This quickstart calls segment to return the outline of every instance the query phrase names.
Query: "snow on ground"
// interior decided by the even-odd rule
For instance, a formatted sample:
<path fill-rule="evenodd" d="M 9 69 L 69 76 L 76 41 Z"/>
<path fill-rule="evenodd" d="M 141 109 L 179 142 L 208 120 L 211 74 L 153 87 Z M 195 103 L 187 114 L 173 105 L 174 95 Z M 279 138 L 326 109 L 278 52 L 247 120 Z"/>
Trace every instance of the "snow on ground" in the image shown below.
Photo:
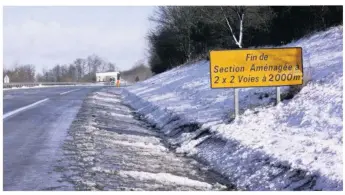
<path fill-rule="evenodd" d="M 208 190 L 212 189 L 212 185 L 211 185 L 207 183 L 189 179 L 189 178 L 173 175 L 169 173 L 153 173 L 138 171 L 120 171 L 119 174 L 125 177 L 130 177 L 135 178 L 141 180 L 153 180 L 160 183 L 167 185 L 173 183 L 178 185 L 182 185 L 194 187 L 197 186 L 202 188 L 203 189 Z"/>
<path fill-rule="evenodd" d="M 301 39 L 287 45 L 286 47 L 302 47 L 304 71 L 312 80 L 291 100 L 285 100 L 275 107 L 275 88 L 245 88 L 239 90 L 241 117 L 229 123 L 229 119 L 233 112 L 233 89 L 211 89 L 209 81 L 209 61 L 202 61 L 189 65 L 178 67 L 131 86 L 124 90 L 126 103 L 145 116 L 146 120 L 156 125 L 166 134 L 171 143 L 178 144 L 177 152 L 186 152 L 190 155 L 194 154 L 200 159 L 206 162 L 231 180 L 240 188 L 255 190 L 305 189 L 320 190 L 342 190 L 343 175 L 342 164 L 342 124 L 343 110 L 342 105 L 343 95 L 343 26 L 337 26 Z M 188 124 L 198 125 L 193 130 L 186 128 L 174 137 L 169 136 L 179 128 Z M 282 87 L 282 93 L 286 93 L 289 87 Z"/>

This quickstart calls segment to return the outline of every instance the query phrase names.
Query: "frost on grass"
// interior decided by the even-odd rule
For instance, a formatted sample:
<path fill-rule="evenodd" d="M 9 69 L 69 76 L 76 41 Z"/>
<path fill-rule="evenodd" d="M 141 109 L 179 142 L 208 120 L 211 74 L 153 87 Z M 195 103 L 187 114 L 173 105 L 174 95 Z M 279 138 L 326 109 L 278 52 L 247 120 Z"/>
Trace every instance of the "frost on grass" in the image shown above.
<path fill-rule="evenodd" d="M 210 89 L 209 76 L 209 61 L 201 61 L 190 65 L 182 66 L 160 74 L 130 87 L 123 91 L 126 96 L 126 103 L 143 115 L 146 120 L 159 128 L 168 138 L 172 144 L 178 144 L 177 151 L 184 153 L 188 152 L 194 154 L 208 163 L 214 169 L 228 177 L 241 188 L 252 190 L 264 189 L 279 190 L 285 189 L 306 190 L 342 190 L 343 176 L 342 148 L 343 86 L 343 26 L 338 26 L 286 45 L 286 47 L 302 47 L 304 70 L 308 70 L 309 82 L 291 99 L 285 100 L 275 107 L 275 88 L 245 88 L 239 90 L 240 109 L 241 117 L 229 123 L 229 119 L 234 111 L 233 98 L 233 89 Z M 209 129 L 209 136 L 200 142 L 196 141 L 201 139 L 197 133 L 190 129 L 185 129 L 181 132 L 177 132 L 180 127 L 187 124 L 201 124 L 201 129 L 205 128 Z M 281 87 L 282 94 L 289 92 L 289 87 Z M 274 175 L 277 169 L 279 173 L 275 177 L 266 174 Z M 241 164 L 241 159 L 246 159 L 246 163 Z M 210 142 L 213 138 L 219 141 Z M 296 170 L 300 170 L 297 175 Z"/>

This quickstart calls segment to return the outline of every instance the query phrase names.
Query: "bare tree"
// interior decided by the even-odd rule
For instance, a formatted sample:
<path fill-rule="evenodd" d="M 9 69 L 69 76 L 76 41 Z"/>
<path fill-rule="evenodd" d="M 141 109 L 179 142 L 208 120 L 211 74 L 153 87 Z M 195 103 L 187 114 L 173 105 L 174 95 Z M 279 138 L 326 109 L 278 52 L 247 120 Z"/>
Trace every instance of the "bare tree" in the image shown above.
<path fill-rule="evenodd" d="M 42 73 L 35 74 L 35 66 L 30 64 L 26 65 L 21 65 L 17 64 L 11 69 L 3 69 L 3 74 L 9 76 L 12 82 L 33 82 L 37 81 L 44 82 L 65 82 L 88 81 L 95 81 L 95 72 L 99 70 L 106 71 L 115 71 L 116 67 L 113 63 L 105 61 L 98 56 L 93 55 L 85 59 L 80 58 L 76 59 L 73 63 L 69 64 L 62 65 L 56 64 L 52 69 L 48 70 L 43 67 Z M 89 73 L 87 73 L 87 68 L 89 68 Z"/>
<path fill-rule="evenodd" d="M 121 72 L 121 78 L 122 78 L 127 81 L 132 82 L 136 82 L 137 78 L 143 80 L 144 80 L 152 76 L 152 72 L 149 67 L 145 66 L 143 60 L 138 60 L 131 69 L 124 71 Z"/>
<path fill-rule="evenodd" d="M 72 64 L 70 64 L 68 70 L 68 74 L 67 78 L 69 78 L 69 80 L 74 82 L 78 80 L 78 73 L 76 68 L 77 67 Z"/>
<path fill-rule="evenodd" d="M 53 77 L 55 82 L 60 82 L 61 80 L 61 70 L 60 65 L 56 65 L 52 70 Z"/>
<path fill-rule="evenodd" d="M 246 8 L 242 7 L 233 7 L 235 8 L 229 7 L 235 14 L 236 14 L 238 18 L 238 22 L 239 28 L 238 38 L 236 38 L 236 36 L 230 22 L 230 18 L 228 18 L 229 15 L 231 17 L 232 14 L 227 13 L 228 10 L 224 10 L 224 8 L 222 7 L 220 7 L 224 18 L 228 27 L 230 30 L 232 36 L 236 44 L 240 48 L 242 48 L 243 32 L 243 22 Z"/>
<path fill-rule="evenodd" d="M 44 82 L 45 80 L 44 75 L 40 73 L 37 73 L 35 81 L 40 82 Z"/>
<path fill-rule="evenodd" d="M 75 66 L 77 70 L 77 80 L 79 81 L 86 73 L 86 63 L 84 59 L 78 58 L 72 63 L 75 65 Z"/>
<path fill-rule="evenodd" d="M 207 19 L 208 22 L 214 23 L 218 23 L 225 27 L 225 28 L 229 30 L 231 36 L 234 42 L 239 48 L 243 48 L 243 37 L 247 29 L 255 29 L 268 30 L 270 21 L 275 15 L 271 8 L 267 6 L 223 6 L 219 7 L 204 7 L 201 9 L 203 14 L 203 18 Z"/>
<path fill-rule="evenodd" d="M 198 19 L 196 13 L 199 8 L 191 6 L 184 7 L 178 6 L 160 6 L 155 12 L 153 16 L 149 18 L 152 21 L 157 23 L 159 27 L 157 28 L 169 28 L 175 35 L 174 39 L 179 43 L 178 49 L 183 52 L 186 57 L 187 61 L 192 57 L 193 51 L 193 43 L 191 38 L 192 28 L 196 28 L 196 23 Z"/>
<path fill-rule="evenodd" d="M 95 74 L 100 67 L 102 63 L 103 60 L 100 57 L 96 55 L 92 55 L 87 57 L 87 63 L 89 70 L 89 74 L 92 75 L 90 74 Z"/>
<path fill-rule="evenodd" d="M 108 63 L 107 64 L 107 70 L 108 72 L 112 72 L 116 71 L 116 65 L 110 62 Z"/>
<path fill-rule="evenodd" d="M 34 66 L 30 64 L 26 65 L 20 65 L 16 64 L 14 68 L 12 70 L 8 70 L 4 69 L 4 75 L 8 75 L 10 78 L 11 82 L 34 82 L 36 78 L 35 77 L 35 68 Z"/>

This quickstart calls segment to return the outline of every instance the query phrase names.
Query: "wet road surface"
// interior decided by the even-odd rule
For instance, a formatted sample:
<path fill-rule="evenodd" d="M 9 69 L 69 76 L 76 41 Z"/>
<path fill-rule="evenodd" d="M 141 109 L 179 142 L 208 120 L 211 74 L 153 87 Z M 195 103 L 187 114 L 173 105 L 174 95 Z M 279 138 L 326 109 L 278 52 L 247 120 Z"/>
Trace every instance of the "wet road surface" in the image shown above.
<path fill-rule="evenodd" d="M 56 87 L 54 88 L 32 89 L 9 90 L 4 92 L 4 115 L 11 111 L 43 99 L 48 98 L 48 100 L 32 108 L 18 113 L 3 120 L 3 171 L 4 177 L 3 190 L 42 190 L 52 187 L 60 186 L 60 183 L 56 182 L 60 176 L 53 170 L 58 157 L 62 155 L 61 148 L 67 134 L 67 130 L 81 107 L 83 101 L 91 91 L 100 89 L 97 87 Z M 80 90 L 61 95 L 60 93 L 76 89 Z"/>
<path fill-rule="evenodd" d="M 193 159 L 177 155 L 166 147 L 158 132 L 150 128 L 148 124 L 137 119 L 130 108 L 122 104 L 121 95 L 121 90 L 96 87 L 81 87 L 81 89 L 64 94 L 60 94 L 77 88 L 73 88 L 55 91 L 51 89 L 35 95 L 34 91 L 26 92 L 28 99 L 26 103 L 32 103 L 48 96 L 48 100 L 34 107 L 4 119 L 4 190 L 229 190 L 226 186 L 222 184 L 222 179 L 202 165 Z M 18 92 L 6 92 L 4 96 L 4 114 L 11 109 L 20 108 L 15 103 L 9 101 L 11 95 L 14 102 L 26 98 Z"/>

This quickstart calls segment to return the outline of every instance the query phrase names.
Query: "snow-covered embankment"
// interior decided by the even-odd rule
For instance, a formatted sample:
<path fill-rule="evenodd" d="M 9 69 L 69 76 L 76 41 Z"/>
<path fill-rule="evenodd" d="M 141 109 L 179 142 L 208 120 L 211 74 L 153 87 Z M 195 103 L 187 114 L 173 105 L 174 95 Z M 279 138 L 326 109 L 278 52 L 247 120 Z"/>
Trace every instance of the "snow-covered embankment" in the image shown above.
<path fill-rule="evenodd" d="M 254 190 L 342 190 L 343 175 L 342 164 L 342 124 L 343 110 L 342 105 L 343 95 L 343 26 L 338 26 L 286 45 L 287 48 L 297 46 L 303 48 L 304 71 L 311 76 L 311 80 L 293 99 L 285 100 L 275 107 L 275 88 L 248 88 L 240 89 L 240 107 L 242 115 L 237 119 L 228 123 L 229 113 L 233 113 L 233 89 L 211 89 L 209 81 L 209 61 L 201 61 L 191 65 L 178 67 L 127 88 L 124 92 L 126 102 L 167 135 L 167 139 L 171 145 L 176 147 L 176 151 L 192 155 L 205 162 L 215 170 L 229 178 L 239 189 Z M 282 93 L 286 93 L 289 87 L 282 87 Z"/>

